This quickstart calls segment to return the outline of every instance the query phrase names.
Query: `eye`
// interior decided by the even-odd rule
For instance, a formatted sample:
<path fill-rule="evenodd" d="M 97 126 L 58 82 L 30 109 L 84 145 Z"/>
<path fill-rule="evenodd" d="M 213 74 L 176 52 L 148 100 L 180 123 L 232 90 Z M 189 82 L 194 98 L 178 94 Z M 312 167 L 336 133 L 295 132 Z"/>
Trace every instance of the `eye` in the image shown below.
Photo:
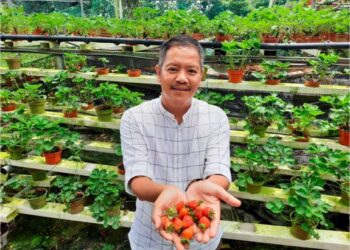
<path fill-rule="evenodd" d="M 194 69 L 190 69 L 188 70 L 189 74 L 194 75 L 198 73 L 198 71 Z"/>
<path fill-rule="evenodd" d="M 175 67 L 170 67 L 166 69 L 168 70 L 166 71 L 173 73 L 178 71 L 179 70 Z"/>

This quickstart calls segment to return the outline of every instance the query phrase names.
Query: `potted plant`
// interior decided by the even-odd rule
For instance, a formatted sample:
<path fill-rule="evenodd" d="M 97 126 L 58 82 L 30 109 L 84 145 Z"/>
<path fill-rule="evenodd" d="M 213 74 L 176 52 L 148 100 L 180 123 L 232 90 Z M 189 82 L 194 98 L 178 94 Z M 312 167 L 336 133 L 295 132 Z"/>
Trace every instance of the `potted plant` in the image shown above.
<path fill-rule="evenodd" d="M 244 129 L 248 131 L 252 134 L 258 135 L 260 137 L 264 137 L 266 132 L 267 128 L 273 123 L 277 124 L 279 130 L 285 127 L 286 125 L 284 117 L 284 114 L 287 110 L 287 104 L 280 98 L 275 94 L 263 97 L 259 96 L 246 96 L 242 97 L 242 99 L 248 109 L 248 114 L 245 121 Z"/>
<path fill-rule="evenodd" d="M 29 107 L 31 114 L 41 114 L 45 112 L 45 101 L 46 103 L 45 96 L 41 93 L 43 93 L 42 84 L 33 84 L 25 83 L 22 90 L 21 89 L 16 93 L 21 93 L 23 92 L 24 97 L 23 95 L 24 100 L 28 102 Z"/>
<path fill-rule="evenodd" d="M 116 90 L 115 95 L 111 97 L 112 101 L 113 111 L 115 113 L 121 113 L 125 110 L 142 103 L 141 95 L 142 97 L 143 95 L 144 94 L 135 91 L 131 91 L 124 87 L 120 87 L 122 88 L 116 88 Z"/>
<path fill-rule="evenodd" d="M 350 118 L 350 95 L 348 92 L 347 95 L 341 96 L 334 95 L 332 96 L 321 96 L 320 101 L 330 104 L 331 108 L 329 115 L 330 120 L 331 118 L 331 123 L 333 127 L 338 128 L 339 132 L 339 143 L 346 146 L 350 146 L 350 126 L 349 122 Z"/>
<path fill-rule="evenodd" d="M 122 73 L 126 73 L 126 67 L 122 64 L 117 64 L 113 70 L 113 72 L 118 74 L 119 72 L 119 74 Z"/>
<path fill-rule="evenodd" d="M 262 72 L 253 72 L 253 74 L 252 75 L 261 81 L 269 85 L 276 85 L 280 83 L 282 79 L 284 79 L 287 75 L 287 68 L 289 67 L 289 63 L 283 63 L 279 61 L 271 60 L 264 60 L 260 65 L 262 68 Z"/>
<path fill-rule="evenodd" d="M 216 41 L 220 42 L 229 41 L 233 39 L 234 26 L 233 24 L 235 19 L 235 15 L 232 12 L 228 11 L 223 11 L 215 17 L 212 21 L 213 25 L 212 24 L 215 35 Z"/>
<path fill-rule="evenodd" d="M 215 105 L 223 109 L 227 115 L 229 112 L 230 111 L 226 108 L 224 108 L 224 105 L 226 102 L 235 100 L 235 98 L 233 94 L 232 93 L 226 94 L 220 94 L 219 92 L 211 91 L 205 92 L 200 90 L 196 92 L 195 98 L 202 100 L 212 105 Z"/>
<path fill-rule="evenodd" d="M 98 120 L 101 121 L 105 122 L 107 121 L 111 121 L 112 117 L 112 108 L 113 98 L 115 98 L 117 90 L 117 85 L 108 83 L 109 82 L 103 82 L 105 83 L 101 83 L 98 87 L 93 90 L 93 94 L 103 103 L 95 107 L 96 113 L 98 117 Z"/>
<path fill-rule="evenodd" d="M 66 71 L 60 71 L 60 72 L 51 77 L 48 77 L 44 78 L 43 85 L 43 87 L 49 103 L 52 105 L 56 105 L 58 101 L 57 97 L 55 97 L 55 93 L 57 90 L 59 86 L 67 86 L 68 84 L 68 72 Z"/>
<path fill-rule="evenodd" d="M 226 53 L 225 61 L 229 64 L 227 71 L 229 75 L 229 82 L 235 83 L 239 83 L 243 80 L 244 72 L 245 68 L 248 63 L 248 59 L 254 52 L 258 52 L 260 45 L 260 40 L 255 37 L 239 42 L 240 41 L 226 41 L 222 43 L 222 48 Z"/>
<path fill-rule="evenodd" d="M 302 240 L 308 239 L 311 237 L 318 239 L 319 235 L 315 230 L 319 224 L 329 228 L 330 225 L 325 216 L 331 207 L 326 202 L 321 199 L 321 192 L 323 189 L 324 182 L 316 173 L 308 171 L 309 172 L 303 172 L 301 177 L 298 177 L 293 180 L 288 188 L 289 192 L 289 197 L 287 201 L 288 208 L 281 200 L 277 199 L 266 203 L 266 207 L 275 214 L 279 214 L 283 220 L 291 221 L 291 233 L 296 237 Z M 284 210 L 288 215 L 283 215 Z"/>
<path fill-rule="evenodd" d="M 83 55 L 79 55 L 71 53 L 64 53 L 65 63 L 65 65 L 66 69 L 70 72 L 74 72 L 79 71 L 82 67 L 86 65 L 87 61 L 87 57 Z"/>
<path fill-rule="evenodd" d="M 21 58 L 18 56 L 11 56 L 13 57 L 9 57 L 5 58 L 5 60 L 8 66 L 8 69 L 12 70 L 21 68 Z"/>
<path fill-rule="evenodd" d="M 16 105 L 14 101 L 15 101 L 17 97 L 16 92 L 8 90 L 9 89 L 0 89 L 0 94 L 1 110 L 5 112 L 12 111 L 13 111 L 16 109 Z"/>
<path fill-rule="evenodd" d="M 350 156 L 349 152 L 329 148 L 325 145 L 321 145 L 311 144 L 308 149 L 307 152 L 310 156 L 308 165 L 309 169 L 321 175 L 326 175 L 328 174 L 336 177 L 339 181 L 339 187 L 341 191 L 341 195 L 340 202 L 345 205 L 350 206 L 350 171 L 349 173 Z"/>
<path fill-rule="evenodd" d="M 131 64 L 131 69 L 130 67 L 127 71 L 128 76 L 131 77 L 139 77 L 141 74 L 141 69 L 137 68 L 134 67 L 134 62 L 132 59 Z"/>
<path fill-rule="evenodd" d="M 296 138 L 296 141 L 301 142 L 308 142 L 309 140 L 309 131 L 312 125 L 314 124 L 316 117 L 324 113 L 320 110 L 318 106 L 311 104 L 304 103 L 302 106 L 297 107 L 293 107 L 291 110 L 291 116 L 292 118 L 289 122 L 288 127 Z"/>
<path fill-rule="evenodd" d="M 263 185 L 268 182 L 279 165 L 284 165 L 293 166 L 295 162 L 293 150 L 287 147 L 282 145 L 276 137 L 269 137 L 265 145 L 259 146 L 251 142 L 257 139 L 257 136 L 252 136 L 249 141 L 246 149 L 240 148 L 235 148 L 235 156 L 239 158 L 240 161 L 232 164 L 233 171 L 237 172 L 241 169 L 245 169 L 243 173 L 238 173 L 235 183 L 241 191 L 247 191 L 251 193 L 259 193 Z"/>
<path fill-rule="evenodd" d="M 64 105 L 63 114 L 64 112 L 64 117 L 71 118 L 76 118 L 78 115 L 78 109 L 80 105 L 78 96 L 74 95 L 69 87 L 59 86 L 57 91 L 55 94 L 56 99 L 57 97 L 59 104 Z"/>
<path fill-rule="evenodd" d="M 103 221 L 104 228 L 110 226 L 114 229 L 118 228 L 120 224 L 120 208 L 122 201 L 120 197 L 120 193 L 124 190 L 124 185 L 122 182 L 118 181 L 118 177 L 116 171 L 108 171 L 104 169 L 94 169 L 89 177 L 86 182 L 87 186 L 86 192 L 88 196 L 94 196 L 94 203 L 90 207 L 90 211 L 92 212 L 92 216 L 98 221 Z"/>
<path fill-rule="evenodd" d="M 316 60 L 308 60 L 308 62 L 311 66 L 312 67 L 311 72 L 306 74 L 305 76 L 305 80 L 304 85 L 308 87 L 318 87 L 322 83 L 330 83 L 337 72 L 331 70 L 331 66 L 337 62 L 339 58 L 339 56 L 333 53 L 328 55 L 323 53 L 320 53 L 317 58 Z"/>
<path fill-rule="evenodd" d="M 103 64 L 103 67 L 101 68 L 96 68 L 97 75 L 104 75 L 109 74 L 110 69 L 105 65 L 110 62 L 109 61 L 106 57 L 101 57 L 97 59 Z"/>
<path fill-rule="evenodd" d="M 8 71 L 2 75 L 3 78 L 5 82 L 6 86 L 6 87 L 11 88 L 15 88 L 19 89 L 21 84 L 23 80 L 23 78 L 19 71 L 14 70 L 10 70 Z M 13 86 L 14 85 L 16 86 Z"/>
<path fill-rule="evenodd" d="M 85 195 L 83 191 L 82 193 L 83 184 L 77 176 L 57 176 L 52 186 L 59 188 L 59 193 L 50 193 L 48 200 L 51 201 L 56 201 L 60 203 L 64 203 L 66 206 L 66 211 L 71 214 L 78 214 L 84 210 L 84 199 Z"/>
<path fill-rule="evenodd" d="M 93 79 L 86 80 L 85 78 L 79 76 L 72 78 L 72 81 L 75 85 L 77 89 L 77 94 L 79 95 L 79 99 L 82 103 L 81 104 L 81 108 L 84 110 L 89 110 L 94 108 L 93 99 L 94 99 L 93 94 L 93 90 L 95 89 L 96 81 Z"/>

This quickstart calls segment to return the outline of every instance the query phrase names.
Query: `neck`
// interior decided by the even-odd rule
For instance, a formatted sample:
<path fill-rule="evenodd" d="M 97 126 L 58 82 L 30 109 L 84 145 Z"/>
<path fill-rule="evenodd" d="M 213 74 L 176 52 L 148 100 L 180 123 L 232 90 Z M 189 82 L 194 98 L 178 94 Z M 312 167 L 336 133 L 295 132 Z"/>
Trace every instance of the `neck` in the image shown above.
<path fill-rule="evenodd" d="M 191 101 L 187 103 L 180 103 L 182 104 L 176 103 L 176 104 L 168 102 L 165 98 L 161 97 L 161 103 L 166 110 L 172 114 L 173 114 L 179 125 L 180 124 L 182 123 L 184 114 L 186 113 L 191 106 Z"/>

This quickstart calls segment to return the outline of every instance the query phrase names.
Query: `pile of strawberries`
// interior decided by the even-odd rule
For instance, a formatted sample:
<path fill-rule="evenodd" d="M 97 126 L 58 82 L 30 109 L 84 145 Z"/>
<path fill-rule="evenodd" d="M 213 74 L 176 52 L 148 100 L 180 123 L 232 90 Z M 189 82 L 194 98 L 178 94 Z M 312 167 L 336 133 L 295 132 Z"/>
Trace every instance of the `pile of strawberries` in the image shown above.
<path fill-rule="evenodd" d="M 192 200 L 186 203 L 181 201 L 165 210 L 161 218 L 161 228 L 170 233 L 174 232 L 178 234 L 181 239 L 181 243 L 188 246 L 190 242 L 193 238 L 194 234 L 194 225 L 196 224 L 199 229 L 203 232 L 207 230 L 210 226 L 211 222 L 214 218 L 214 211 L 209 207 L 202 206 L 202 201 L 198 200 Z"/>

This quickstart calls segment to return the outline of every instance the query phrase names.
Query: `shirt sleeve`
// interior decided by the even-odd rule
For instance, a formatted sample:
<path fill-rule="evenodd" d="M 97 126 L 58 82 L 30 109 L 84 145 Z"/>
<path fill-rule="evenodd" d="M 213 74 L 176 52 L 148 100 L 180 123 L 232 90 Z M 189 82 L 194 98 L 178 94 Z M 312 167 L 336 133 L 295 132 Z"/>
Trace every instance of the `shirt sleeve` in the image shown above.
<path fill-rule="evenodd" d="M 211 133 L 209 137 L 208 145 L 205 162 L 204 174 L 203 178 L 206 178 L 211 175 L 217 174 L 225 176 L 230 183 L 232 180 L 230 169 L 230 128 L 228 119 L 225 113 L 220 109 L 215 117 L 216 119 L 211 119 Z"/>
<path fill-rule="evenodd" d="M 135 118 L 133 113 L 129 110 L 123 113 L 121 120 L 120 126 L 121 148 L 122 146 L 123 161 L 125 169 L 125 188 L 126 192 L 132 195 L 136 195 L 132 191 L 129 183 L 131 179 L 137 176 L 144 176 L 154 180 L 154 172 L 152 167 L 148 162 L 148 154 L 147 147 L 137 122 Z"/>

